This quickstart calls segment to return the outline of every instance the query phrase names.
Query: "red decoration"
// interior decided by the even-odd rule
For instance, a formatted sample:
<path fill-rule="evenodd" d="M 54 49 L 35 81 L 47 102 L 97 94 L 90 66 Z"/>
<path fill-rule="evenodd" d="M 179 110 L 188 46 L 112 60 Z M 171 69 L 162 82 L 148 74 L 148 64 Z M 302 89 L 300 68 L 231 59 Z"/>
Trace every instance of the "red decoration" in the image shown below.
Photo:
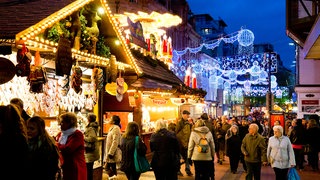
<path fill-rule="evenodd" d="M 197 88 L 197 81 L 196 77 L 193 77 L 192 80 L 192 88 Z"/>
<path fill-rule="evenodd" d="M 147 51 L 150 51 L 150 39 L 148 39 L 150 38 L 146 39 L 147 47 L 148 45 Z"/>
<path fill-rule="evenodd" d="M 190 85 L 190 77 L 191 76 L 187 75 L 185 77 L 185 85 L 189 87 Z"/>
<path fill-rule="evenodd" d="M 167 43 L 165 39 L 163 41 L 163 53 L 167 53 Z"/>

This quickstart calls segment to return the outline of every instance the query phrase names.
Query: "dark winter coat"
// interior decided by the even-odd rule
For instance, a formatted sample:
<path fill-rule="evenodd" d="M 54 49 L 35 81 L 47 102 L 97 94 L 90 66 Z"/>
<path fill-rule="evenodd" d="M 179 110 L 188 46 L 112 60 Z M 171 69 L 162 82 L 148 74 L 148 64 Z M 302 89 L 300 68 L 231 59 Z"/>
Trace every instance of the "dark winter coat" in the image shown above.
<path fill-rule="evenodd" d="M 296 125 L 298 126 L 294 126 L 293 129 L 290 134 L 289 138 L 292 144 L 297 145 L 302 145 L 306 144 L 305 137 L 306 131 L 302 125 Z"/>
<path fill-rule="evenodd" d="M 191 134 L 192 128 L 192 124 L 187 121 L 187 120 L 182 119 L 177 123 L 176 130 L 176 134 L 179 142 L 183 148 L 187 149 L 188 147 L 189 139 Z"/>
<path fill-rule="evenodd" d="M 122 152 L 122 156 L 121 167 L 120 166 L 121 171 L 128 172 L 135 172 L 134 159 L 135 140 L 135 137 L 126 138 L 122 137 L 121 140 L 120 144 L 120 148 Z M 137 151 L 141 156 L 145 156 L 147 148 L 141 138 L 139 138 L 139 143 Z"/>
<path fill-rule="evenodd" d="M 226 155 L 230 157 L 239 157 L 241 154 L 241 141 L 242 143 L 240 136 L 238 135 L 233 135 L 227 139 L 226 142 L 227 146 L 226 149 L 227 147 Z"/>
<path fill-rule="evenodd" d="M 316 127 L 312 127 L 306 130 L 306 139 L 307 143 L 311 146 L 311 150 L 315 152 L 319 151 L 320 149 L 320 128 Z"/>
<path fill-rule="evenodd" d="M 150 147 L 153 154 L 151 165 L 153 169 L 157 169 L 166 170 L 176 169 L 178 171 L 180 167 L 179 160 L 180 160 L 179 155 L 179 146 L 176 134 L 166 129 L 162 129 L 157 132 L 151 135 L 150 142 Z"/>

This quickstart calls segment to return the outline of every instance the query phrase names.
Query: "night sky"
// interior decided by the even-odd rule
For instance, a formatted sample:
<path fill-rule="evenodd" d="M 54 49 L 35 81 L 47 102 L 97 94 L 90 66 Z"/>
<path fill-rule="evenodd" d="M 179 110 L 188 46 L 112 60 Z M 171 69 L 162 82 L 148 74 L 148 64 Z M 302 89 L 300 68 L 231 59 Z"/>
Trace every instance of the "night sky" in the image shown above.
<path fill-rule="evenodd" d="M 293 42 L 286 34 L 285 28 L 286 26 L 286 17 L 285 0 L 271 0 L 267 1 L 255 0 L 187 0 L 191 10 L 194 14 L 209 14 L 216 20 L 220 17 L 227 24 L 226 31 L 229 34 L 239 31 L 242 27 L 251 30 L 255 35 L 254 44 L 265 43 L 273 44 L 275 52 L 280 55 L 285 67 L 292 70 L 295 68 L 292 66 L 295 59 L 295 53 L 294 46 L 289 46 L 289 42 Z"/>

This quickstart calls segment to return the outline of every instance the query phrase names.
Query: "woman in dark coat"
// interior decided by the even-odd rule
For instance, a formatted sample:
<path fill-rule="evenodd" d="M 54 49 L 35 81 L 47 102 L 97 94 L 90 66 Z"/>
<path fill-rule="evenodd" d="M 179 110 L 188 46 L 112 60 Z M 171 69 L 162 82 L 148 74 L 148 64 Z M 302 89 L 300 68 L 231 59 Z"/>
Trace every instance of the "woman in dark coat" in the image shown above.
<path fill-rule="evenodd" d="M 56 180 L 56 174 L 59 168 L 59 158 L 60 154 L 57 146 L 55 141 L 48 133 L 45 128 L 45 123 L 43 119 L 38 116 L 34 116 L 27 121 L 27 129 L 29 141 L 29 148 L 28 161 L 29 161 L 27 169 L 28 171 L 27 175 L 27 179 L 38 180 Z"/>
<path fill-rule="evenodd" d="M 122 152 L 121 171 L 125 172 L 126 176 L 128 180 L 138 180 L 141 174 L 135 171 L 134 160 L 135 139 L 136 136 L 139 136 L 139 126 L 135 121 L 128 123 L 125 132 L 122 137 L 121 140 L 120 144 L 120 148 Z M 139 138 L 139 143 L 137 151 L 139 155 L 145 155 L 146 153 L 147 148 L 146 146 L 140 137 Z"/>
<path fill-rule="evenodd" d="M 27 171 L 26 171 L 28 164 L 27 158 L 28 154 L 28 147 L 27 132 L 25 124 L 19 113 L 19 111 L 17 107 L 13 105 L 9 105 L 5 106 L 1 105 L 0 108 L 0 168 L 0 179 L 12 179 L 24 179 L 26 175 Z M 19 171 L 15 172 L 18 167 Z"/>
<path fill-rule="evenodd" d="M 310 119 L 307 126 L 306 135 L 306 139 L 307 143 L 311 146 L 311 150 L 308 154 L 308 159 L 309 163 L 314 171 L 319 170 L 318 163 L 319 160 L 318 155 L 320 143 L 319 136 L 320 138 L 320 130 L 316 120 L 312 119 Z"/>
<path fill-rule="evenodd" d="M 231 136 L 226 139 L 227 151 L 227 153 L 226 153 L 229 158 L 230 162 L 230 168 L 232 173 L 235 174 L 237 171 L 238 166 L 240 158 L 241 152 L 241 139 L 238 132 L 238 126 L 236 125 L 232 125 L 230 129 L 231 133 Z"/>
<path fill-rule="evenodd" d="M 306 131 L 303 126 L 302 123 L 302 119 L 296 119 L 298 120 L 294 120 L 293 127 L 292 131 L 290 133 L 289 138 L 292 144 L 293 150 L 294 148 L 295 159 L 297 167 L 297 169 L 302 170 L 304 169 L 304 164 L 303 166 L 304 160 L 304 154 L 303 147 L 306 143 L 305 138 Z"/>
<path fill-rule="evenodd" d="M 167 130 L 166 126 L 166 122 L 162 120 L 158 120 L 156 123 L 155 129 L 155 133 L 151 135 L 150 143 L 150 147 L 153 154 L 151 165 L 153 169 L 156 179 L 163 180 L 167 179 L 168 180 L 177 180 L 178 178 L 177 173 L 179 170 L 179 144 L 176 136 L 174 132 Z"/>

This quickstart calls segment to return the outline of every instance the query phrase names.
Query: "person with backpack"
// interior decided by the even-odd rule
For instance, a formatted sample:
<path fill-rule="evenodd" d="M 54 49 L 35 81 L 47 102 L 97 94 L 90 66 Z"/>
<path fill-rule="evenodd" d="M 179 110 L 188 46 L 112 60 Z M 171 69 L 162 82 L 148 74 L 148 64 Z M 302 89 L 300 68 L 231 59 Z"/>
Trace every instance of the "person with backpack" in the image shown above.
<path fill-rule="evenodd" d="M 188 145 L 188 161 L 191 165 L 194 161 L 195 173 L 195 180 L 208 180 L 214 178 L 214 163 L 215 147 L 214 140 L 212 134 L 207 126 L 203 120 L 200 119 L 196 121 L 195 126 L 192 132 L 191 133 Z"/>

